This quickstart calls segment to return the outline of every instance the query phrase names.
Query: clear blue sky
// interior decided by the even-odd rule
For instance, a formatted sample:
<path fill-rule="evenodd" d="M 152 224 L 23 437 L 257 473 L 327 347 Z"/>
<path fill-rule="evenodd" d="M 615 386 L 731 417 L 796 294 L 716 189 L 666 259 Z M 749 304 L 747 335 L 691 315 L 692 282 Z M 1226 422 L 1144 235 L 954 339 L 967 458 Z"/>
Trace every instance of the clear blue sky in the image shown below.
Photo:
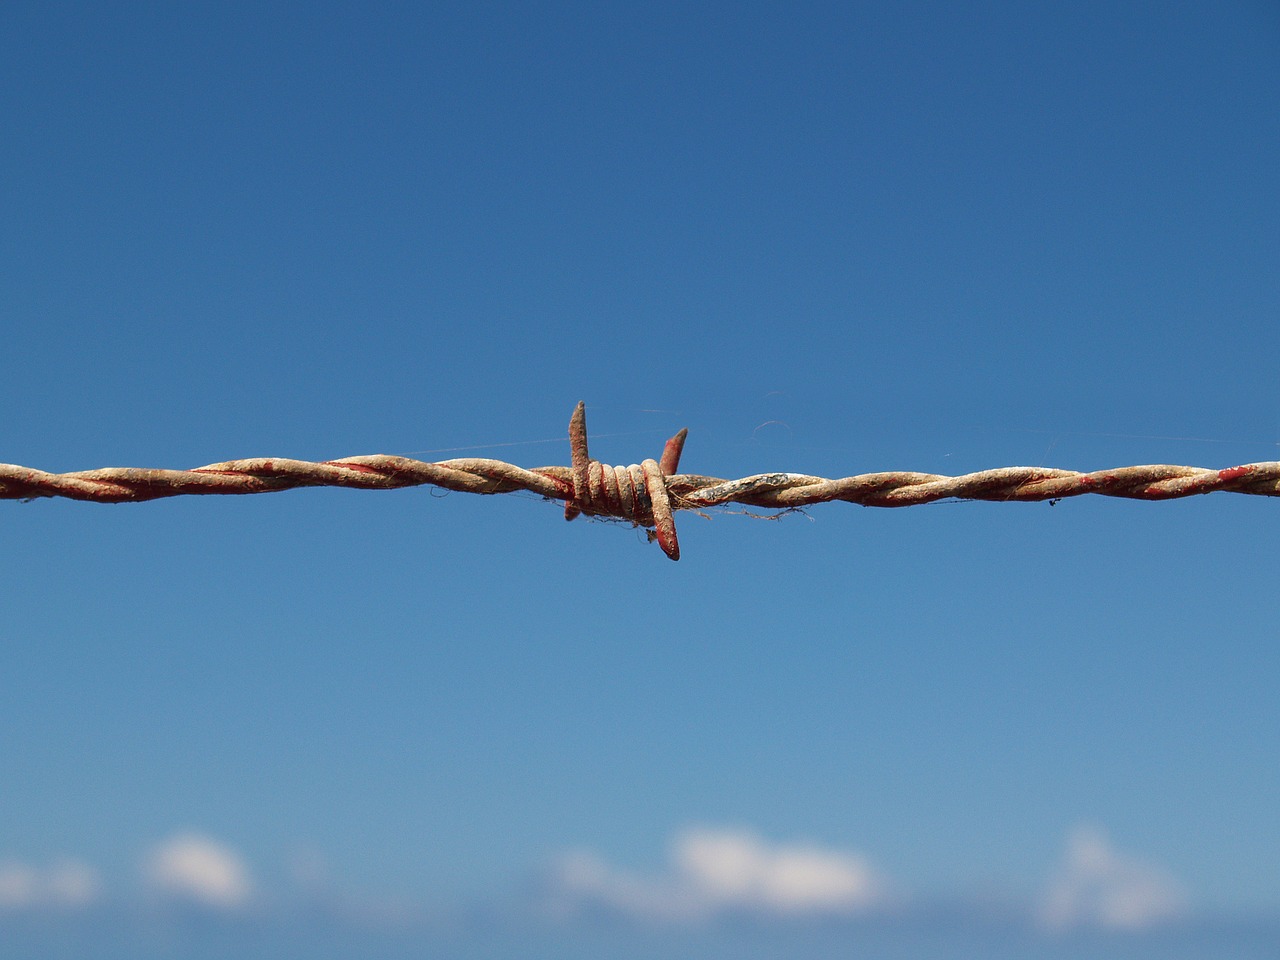
<path fill-rule="evenodd" d="M 686 470 L 728 477 L 779 470 L 834 476 L 893 469 L 954 473 L 1019 463 L 1081 469 L 1154 462 L 1221 466 L 1280 458 L 1280 15 L 1272 2 L 1215 3 L 683 4 L 9 3 L 0 12 L 1 460 L 58 472 L 112 465 L 190 467 L 234 457 L 495 456 L 527 466 L 568 463 L 567 416 L 584 399 L 600 459 L 635 463 L 687 425 Z M 0 503 L 0 958 L 445 958 L 858 957 L 1265 958 L 1280 950 L 1280 501 L 1223 494 L 1157 505 L 1084 497 L 1052 505 L 954 503 L 892 511 L 829 504 L 772 524 L 729 512 L 678 517 L 684 558 L 675 565 L 626 526 L 576 521 L 533 496 L 478 497 L 420 489 L 382 493 L 332 490 L 107 506 L 58 501 Z"/>

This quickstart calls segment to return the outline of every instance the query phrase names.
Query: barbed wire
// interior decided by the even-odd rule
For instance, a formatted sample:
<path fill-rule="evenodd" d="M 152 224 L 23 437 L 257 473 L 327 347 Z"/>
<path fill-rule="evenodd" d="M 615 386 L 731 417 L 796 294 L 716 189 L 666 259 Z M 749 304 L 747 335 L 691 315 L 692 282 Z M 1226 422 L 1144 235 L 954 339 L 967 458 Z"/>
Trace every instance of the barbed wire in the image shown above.
<path fill-rule="evenodd" d="M 818 503 L 840 501 L 876 507 L 903 507 L 950 499 L 988 501 L 1051 501 L 1086 494 L 1159 501 L 1219 491 L 1280 497 L 1280 462 L 1259 462 L 1221 469 L 1168 465 L 1138 465 L 1086 473 L 1041 467 L 1002 467 L 959 476 L 906 472 L 883 472 L 833 479 L 790 473 L 768 473 L 732 480 L 677 472 L 687 430 L 682 430 L 666 442 L 661 458 L 623 467 L 611 467 L 589 457 L 584 404 L 578 403 L 570 422 L 571 465 L 525 469 L 496 459 L 464 458 L 431 463 L 400 456 L 374 455 L 319 462 L 277 458 L 239 459 L 188 470 L 112 468 L 57 474 L 0 463 L 0 499 L 28 500 L 51 497 L 110 503 L 143 501 L 183 495 L 257 494 L 310 486 L 386 489 L 431 485 L 454 491 L 487 495 L 526 491 L 564 503 L 568 521 L 581 514 L 622 519 L 649 529 L 669 558 L 680 559 L 674 513 L 732 503 L 761 508 L 792 509 Z"/>

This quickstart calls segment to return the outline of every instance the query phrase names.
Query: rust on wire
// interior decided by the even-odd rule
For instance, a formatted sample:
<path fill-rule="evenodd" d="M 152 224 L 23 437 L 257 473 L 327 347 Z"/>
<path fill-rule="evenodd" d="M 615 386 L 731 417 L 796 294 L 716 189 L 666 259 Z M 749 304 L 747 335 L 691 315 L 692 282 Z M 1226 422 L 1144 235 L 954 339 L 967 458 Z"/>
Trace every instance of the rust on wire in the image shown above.
<path fill-rule="evenodd" d="M 581 514 L 622 519 L 647 529 L 672 561 L 680 557 L 674 518 L 675 512 L 733 503 L 763 508 L 790 509 L 833 500 L 880 507 L 914 506 L 946 499 L 994 501 L 1046 501 L 1088 494 L 1147 500 L 1162 500 L 1218 492 L 1280 497 L 1280 462 L 1261 462 L 1221 469 L 1166 465 L 1129 466 L 1087 473 L 1039 467 L 1003 467 L 955 477 L 911 472 L 872 473 L 835 480 L 792 473 L 770 473 L 733 480 L 677 473 L 687 431 L 681 430 L 667 442 L 660 458 L 624 467 L 607 466 L 589 456 L 584 404 L 578 403 L 569 426 L 571 466 L 538 467 L 530 470 L 497 460 L 468 458 L 429 463 L 398 456 L 375 455 L 320 462 L 267 458 L 228 461 L 190 470 L 112 468 L 57 474 L 0 463 L 0 499 L 66 498 L 107 503 L 142 501 L 182 495 L 263 493 L 308 486 L 331 486 L 378 490 L 427 485 L 463 492 L 491 495 L 525 490 L 564 503 L 568 521 Z"/>
<path fill-rule="evenodd" d="M 639 526 L 655 528 L 655 537 L 663 551 L 673 560 L 679 560 L 679 548 L 667 483 L 677 469 L 687 430 L 683 429 L 667 441 L 660 461 L 646 459 L 639 465 L 612 467 L 590 458 L 587 441 L 584 402 L 579 402 L 570 421 L 569 433 L 571 446 L 573 497 L 566 501 L 565 520 L 572 520 L 580 514 L 623 518 Z"/>

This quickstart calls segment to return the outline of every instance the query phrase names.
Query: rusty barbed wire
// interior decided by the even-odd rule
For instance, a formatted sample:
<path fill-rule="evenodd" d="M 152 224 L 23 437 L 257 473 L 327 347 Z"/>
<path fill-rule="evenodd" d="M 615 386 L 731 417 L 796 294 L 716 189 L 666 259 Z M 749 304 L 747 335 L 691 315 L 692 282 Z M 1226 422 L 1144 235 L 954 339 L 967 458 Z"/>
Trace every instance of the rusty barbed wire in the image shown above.
<path fill-rule="evenodd" d="M 466 458 L 430 463 L 399 456 L 374 455 L 319 462 L 274 458 L 234 460 L 189 470 L 112 468 L 57 474 L 0 463 L 0 499 L 28 500 L 51 497 L 110 503 L 143 501 L 182 495 L 256 494 L 312 486 L 388 489 L 428 485 L 465 493 L 494 494 L 527 491 L 564 503 L 566 520 L 582 514 L 622 519 L 647 529 L 673 561 L 680 556 L 674 513 L 732 503 L 761 508 L 792 509 L 818 503 L 840 501 L 876 507 L 903 507 L 949 499 L 991 501 L 1052 501 L 1087 494 L 1146 500 L 1164 500 L 1218 492 L 1280 497 L 1280 462 L 1259 462 L 1221 469 L 1168 465 L 1138 465 L 1086 473 L 1041 467 L 1002 467 L 955 477 L 911 472 L 883 472 L 833 479 L 790 473 L 761 474 L 733 480 L 677 472 L 687 432 L 683 429 L 667 441 L 660 459 L 623 467 L 607 466 L 589 456 L 584 403 L 578 403 L 570 422 L 571 465 L 525 469 L 496 459 Z"/>

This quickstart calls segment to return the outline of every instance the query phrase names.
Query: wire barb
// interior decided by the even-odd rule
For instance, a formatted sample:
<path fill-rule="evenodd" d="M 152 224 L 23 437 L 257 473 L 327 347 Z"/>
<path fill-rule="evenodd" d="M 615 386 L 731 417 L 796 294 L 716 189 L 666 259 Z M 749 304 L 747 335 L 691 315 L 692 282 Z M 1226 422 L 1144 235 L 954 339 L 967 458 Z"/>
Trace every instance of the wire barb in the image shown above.
<path fill-rule="evenodd" d="M 732 503 L 784 511 L 822 502 L 840 501 L 878 507 L 912 506 L 947 499 L 994 501 L 1052 501 L 1085 494 L 1148 500 L 1165 500 L 1215 492 L 1280 497 L 1280 462 L 1261 462 L 1220 469 L 1167 465 L 1130 466 L 1088 473 L 1038 467 L 1003 467 L 955 477 L 905 472 L 865 474 L 834 480 L 794 473 L 761 474 L 734 480 L 677 473 L 688 430 L 681 430 L 667 441 L 660 459 L 620 468 L 604 465 L 589 456 L 584 403 L 578 403 L 570 422 L 571 465 L 525 469 L 496 459 L 466 458 L 429 463 L 398 456 L 375 455 L 320 462 L 268 458 L 228 461 L 190 470 L 115 468 L 57 474 L 0 463 L 0 499 L 26 500 L 53 497 L 99 502 L 135 502 L 182 495 L 222 495 L 263 493 L 308 486 L 392 489 L 428 484 L 459 492 L 493 495 L 525 490 L 564 503 L 568 521 L 581 514 L 618 518 L 653 530 L 652 536 L 673 561 L 680 556 L 674 513 Z"/>
<path fill-rule="evenodd" d="M 579 402 L 571 418 L 569 429 L 573 477 L 573 498 L 566 502 L 565 519 L 571 521 L 581 514 L 618 517 L 630 521 L 637 526 L 654 527 L 659 545 L 671 560 L 678 560 L 680 553 L 666 478 L 677 470 L 687 430 L 682 430 L 666 442 L 660 463 L 651 459 L 625 467 L 607 466 L 589 456 L 584 403 Z"/>

